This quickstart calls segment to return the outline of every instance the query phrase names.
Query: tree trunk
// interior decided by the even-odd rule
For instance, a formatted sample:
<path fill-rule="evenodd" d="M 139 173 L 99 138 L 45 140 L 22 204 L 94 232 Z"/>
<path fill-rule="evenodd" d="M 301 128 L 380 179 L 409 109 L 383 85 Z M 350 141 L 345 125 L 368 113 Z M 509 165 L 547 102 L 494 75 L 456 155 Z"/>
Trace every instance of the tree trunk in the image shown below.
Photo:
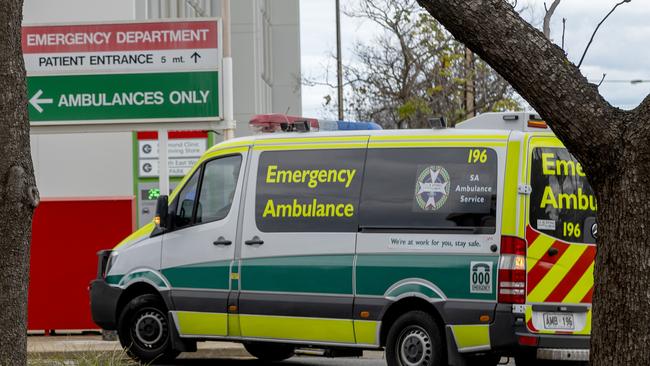
<path fill-rule="evenodd" d="M 505 0 L 417 0 L 457 38 L 500 73 L 541 115 L 574 156 L 582 163 L 598 198 L 599 210 L 598 217 L 599 227 L 598 248 L 595 269 L 591 347 L 591 366 L 648 365 L 650 358 L 650 284 L 650 97 L 646 98 L 639 107 L 631 111 L 623 111 L 610 105 L 586 79 L 558 46 L 551 43 L 544 35 L 522 19 Z"/>
<path fill-rule="evenodd" d="M 595 277 L 595 295 L 593 300 L 592 365 L 596 366 L 613 365 L 648 365 L 650 361 L 650 290 L 650 245 L 649 238 L 650 222 L 649 217 L 650 207 L 650 157 L 647 137 L 642 141 L 627 133 L 622 142 L 623 146 L 614 147 L 620 155 L 615 168 L 608 172 L 601 173 L 605 178 L 597 186 L 599 209 L 598 213 L 599 233 Z M 593 159 L 598 159 L 598 153 L 595 152 Z"/>
<path fill-rule="evenodd" d="M 473 56 L 472 51 L 465 47 L 465 60 L 465 71 L 464 102 L 464 106 L 466 114 L 466 118 L 468 119 L 476 116 L 475 105 L 475 70 Z"/>
<path fill-rule="evenodd" d="M 0 0 L 0 88 L 0 157 L 0 256 L 0 365 L 26 365 L 26 343 L 27 297 L 32 216 L 39 199 L 38 192 L 36 188 L 31 157 L 24 64 L 21 45 L 22 0 Z"/>

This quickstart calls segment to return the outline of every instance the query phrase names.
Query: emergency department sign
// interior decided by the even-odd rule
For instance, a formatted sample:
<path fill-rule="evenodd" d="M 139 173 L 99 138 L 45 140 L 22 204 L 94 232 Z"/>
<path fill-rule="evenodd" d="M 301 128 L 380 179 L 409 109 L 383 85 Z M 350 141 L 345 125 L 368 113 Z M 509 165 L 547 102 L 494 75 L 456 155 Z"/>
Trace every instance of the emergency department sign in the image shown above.
<path fill-rule="evenodd" d="M 54 124 L 65 124 L 175 121 L 214 121 L 221 120 L 220 95 L 221 76 L 219 72 L 222 60 L 219 38 L 220 22 L 215 20 L 157 21 L 153 22 L 69 25 L 23 26 L 22 43 L 27 74 L 30 121 L 33 125 Z"/>

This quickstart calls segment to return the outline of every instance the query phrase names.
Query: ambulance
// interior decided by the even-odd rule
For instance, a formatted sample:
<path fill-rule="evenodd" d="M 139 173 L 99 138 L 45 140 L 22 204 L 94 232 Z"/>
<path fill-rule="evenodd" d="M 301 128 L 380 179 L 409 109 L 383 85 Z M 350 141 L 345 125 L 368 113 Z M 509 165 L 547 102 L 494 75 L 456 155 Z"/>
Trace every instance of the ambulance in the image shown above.
<path fill-rule="evenodd" d="M 378 130 L 374 124 L 330 122 L 275 115 L 256 116 L 250 124 L 265 133 L 219 143 L 206 152 L 171 195 L 159 197 L 155 220 L 132 234 L 113 249 L 100 252 L 97 278 L 90 284 L 92 319 L 105 330 L 117 330 L 122 347 L 137 361 L 170 361 L 182 352 L 196 351 L 197 342 L 214 340 L 240 342 L 250 354 L 262 360 L 278 361 L 290 358 L 298 349 L 317 349 L 329 356 L 359 356 L 363 350 L 384 350 L 388 366 L 497 365 L 502 357 L 513 357 L 518 365 L 539 365 L 549 360 L 586 362 L 589 358 L 597 202 L 583 169 L 541 119 L 530 113 L 485 113 L 449 129 L 440 124 L 426 130 Z"/>

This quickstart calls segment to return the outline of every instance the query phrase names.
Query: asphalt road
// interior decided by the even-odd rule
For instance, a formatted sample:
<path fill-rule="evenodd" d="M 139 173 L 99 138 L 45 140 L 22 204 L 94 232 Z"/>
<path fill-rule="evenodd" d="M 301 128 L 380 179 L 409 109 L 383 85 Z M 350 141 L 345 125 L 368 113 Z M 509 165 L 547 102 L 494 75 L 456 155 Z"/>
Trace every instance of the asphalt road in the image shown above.
<path fill-rule="evenodd" d="M 172 365 L 177 366 L 205 366 L 209 365 L 216 366 L 220 365 L 237 366 L 264 366 L 268 365 L 281 366 L 340 366 L 344 365 L 357 366 L 386 366 L 385 362 L 381 359 L 353 358 L 334 358 L 312 357 L 297 356 L 285 361 L 276 363 L 268 363 L 249 358 L 224 358 L 202 359 L 179 359 Z"/>
<path fill-rule="evenodd" d="M 382 354 L 374 353 L 363 358 L 329 358 L 309 356 L 296 356 L 286 361 L 275 363 L 266 363 L 250 358 L 227 358 L 195 359 L 179 359 L 172 365 L 177 366 L 208 366 L 206 365 L 217 366 L 225 365 L 232 366 L 265 366 L 269 365 L 280 366 L 386 366 L 385 360 L 380 358 Z M 514 366 L 514 360 L 506 365 Z"/>

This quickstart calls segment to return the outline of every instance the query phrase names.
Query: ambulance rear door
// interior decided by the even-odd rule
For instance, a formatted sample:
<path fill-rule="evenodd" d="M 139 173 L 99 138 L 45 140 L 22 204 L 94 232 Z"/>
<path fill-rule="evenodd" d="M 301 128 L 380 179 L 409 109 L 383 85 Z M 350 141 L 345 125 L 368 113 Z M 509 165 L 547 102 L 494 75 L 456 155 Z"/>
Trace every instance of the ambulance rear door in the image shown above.
<path fill-rule="evenodd" d="M 593 289 L 593 271 L 596 252 L 595 239 L 597 235 L 596 214 L 597 205 L 594 192 L 588 182 L 582 167 L 556 137 L 548 136 L 534 136 L 528 139 L 527 176 L 531 191 L 527 201 L 526 237 L 527 243 L 527 256 L 526 321 L 528 330 L 532 333 L 589 335 L 591 326 L 591 301 Z"/>

